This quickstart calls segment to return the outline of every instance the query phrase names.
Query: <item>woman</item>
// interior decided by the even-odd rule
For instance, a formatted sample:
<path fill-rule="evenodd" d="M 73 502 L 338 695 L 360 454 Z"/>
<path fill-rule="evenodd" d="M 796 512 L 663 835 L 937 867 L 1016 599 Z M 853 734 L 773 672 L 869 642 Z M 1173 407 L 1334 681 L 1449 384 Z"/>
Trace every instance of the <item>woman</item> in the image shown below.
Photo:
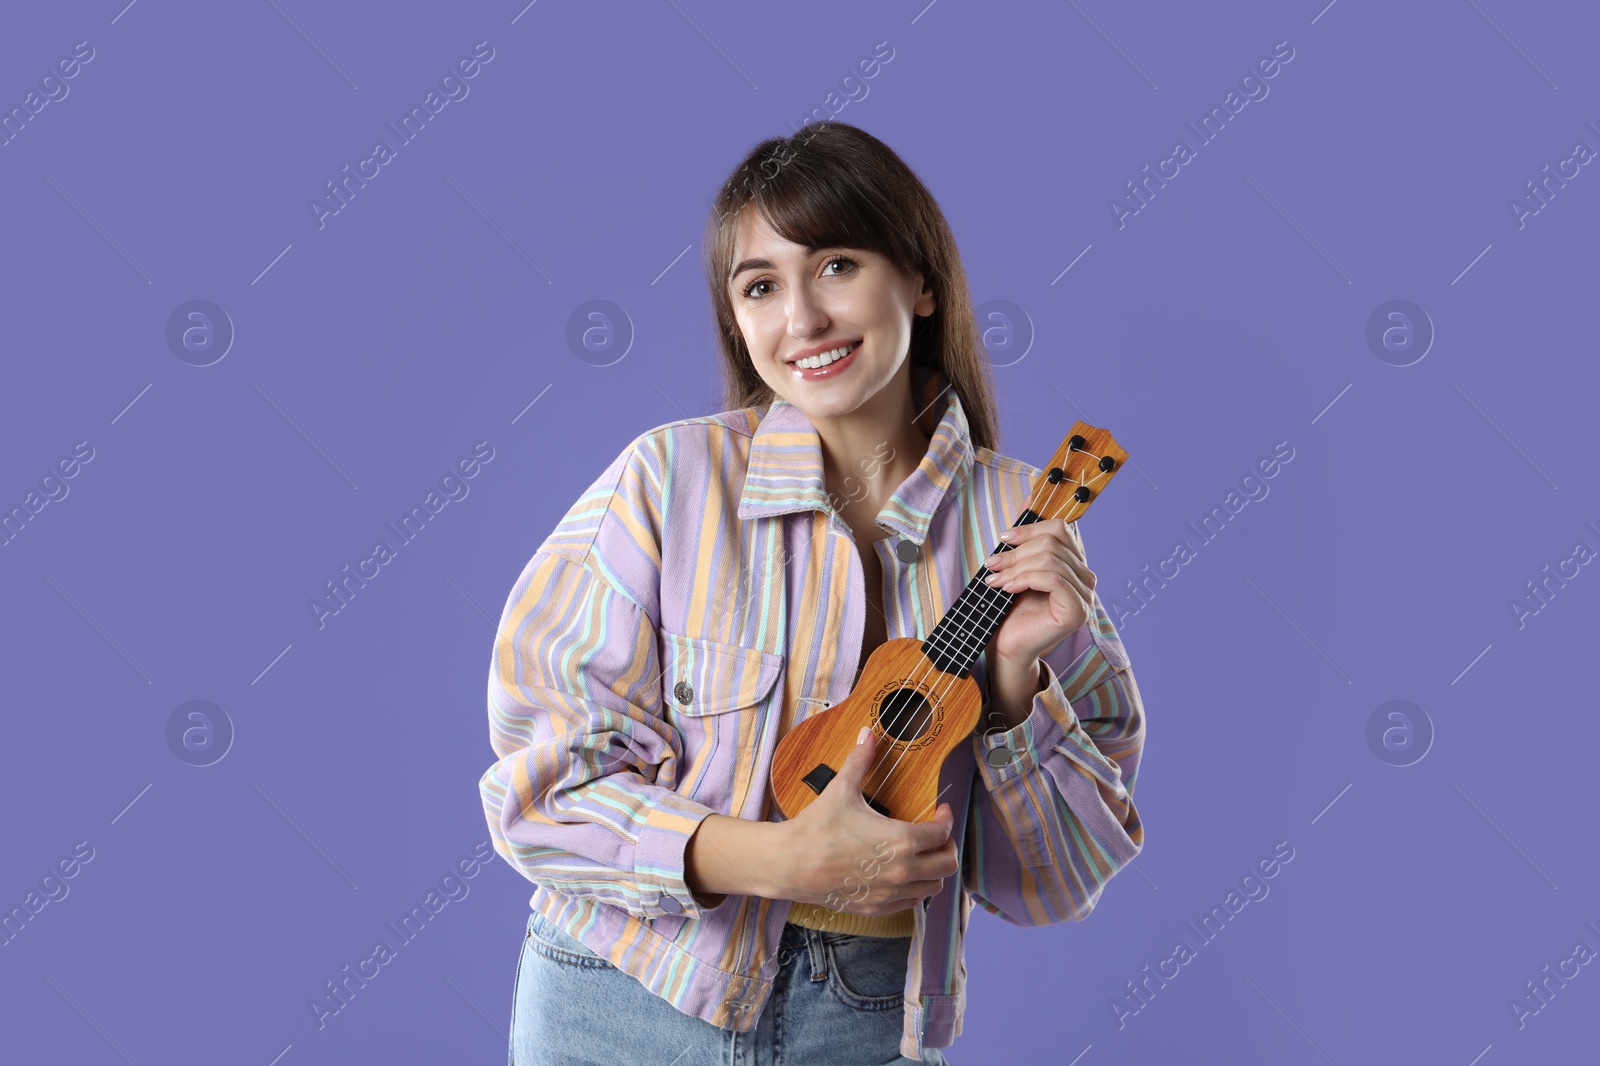
<path fill-rule="evenodd" d="M 1131 797 L 1143 743 L 1143 709 L 1125 651 L 1097 594 L 1076 527 L 1052 519 L 1009 529 L 1012 551 L 987 556 L 1027 505 L 1039 469 L 995 452 L 995 407 L 959 258 L 944 215 L 918 178 L 891 149 L 858 128 L 828 121 L 758 145 L 722 187 L 707 228 L 706 265 L 721 343 L 727 410 L 658 427 L 638 436 L 577 501 L 522 571 L 499 622 L 489 686 L 490 736 L 498 759 L 479 782 L 495 847 L 535 888 L 514 992 L 512 1063 L 939 1063 L 962 1027 L 966 922 L 973 903 L 1016 925 L 1038 925 L 1087 917 L 1107 880 L 1140 852 L 1144 833 Z M 861 788 L 877 750 L 869 733 L 814 803 L 788 821 L 770 800 L 769 770 L 775 744 L 797 722 L 848 696 L 869 654 L 888 638 L 925 635 L 981 565 L 1015 601 L 972 672 L 987 697 L 981 729 L 946 759 L 932 816 L 900 821 L 869 808 Z"/>

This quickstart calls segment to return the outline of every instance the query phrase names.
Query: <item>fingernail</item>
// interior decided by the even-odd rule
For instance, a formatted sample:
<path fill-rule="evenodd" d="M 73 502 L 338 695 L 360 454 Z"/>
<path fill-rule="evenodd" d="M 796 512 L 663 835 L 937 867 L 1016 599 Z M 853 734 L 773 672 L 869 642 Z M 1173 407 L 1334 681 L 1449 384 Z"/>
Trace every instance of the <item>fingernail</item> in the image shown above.
<path fill-rule="evenodd" d="M 1015 537 L 1016 535 L 1013 529 L 1007 529 L 1000 534 L 999 537 L 1002 541 L 1011 542 Z"/>
<path fill-rule="evenodd" d="M 859 730 L 857 742 L 858 746 L 864 743 L 868 735 L 870 727 L 864 726 Z"/>

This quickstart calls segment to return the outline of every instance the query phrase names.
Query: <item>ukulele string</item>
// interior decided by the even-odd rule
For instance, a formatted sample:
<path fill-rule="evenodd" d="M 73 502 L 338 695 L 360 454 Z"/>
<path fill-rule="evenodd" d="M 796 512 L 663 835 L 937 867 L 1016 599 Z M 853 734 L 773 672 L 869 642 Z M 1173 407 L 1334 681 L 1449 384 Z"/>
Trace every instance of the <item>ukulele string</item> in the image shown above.
<path fill-rule="evenodd" d="M 1004 601 L 1001 612 L 1009 605 L 1012 594 L 988 585 L 980 584 L 978 593 L 975 599 L 975 606 L 981 618 L 988 616 L 990 607 L 999 602 Z M 889 768 L 873 792 L 872 799 L 876 799 L 878 794 L 887 783 L 893 773 L 910 749 L 910 745 L 906 745 L 897 755 L 893 764 Z M 912 689 L 905 688 L 897 692 L 896 696 L 902 696 L 901 705 L 895 709 L 895 716 L 892 723 L 895 728 L 899 726 L 901 713 L 907 709 L 905 705 L 914 701 L 918 698 Z M 947 652 L 961 649 L 963 642 L 958 643 L 952 638 L 948 643 L 948 647 L 941 646 L 940 642 L 935 643 L 935 651 Z M 1056 488 L 1053 484 L 1043 507 L 1035 509 L 1031 498 L 1029 509 L 1037 514 L 1050 507 Z M 942 691 L 933 694 L 935 703 L 944 697 L 955 684 L 955 679 L 951 679 Z M 934 669 L 930 664 L 924 667 L 921 674 L 914 674 L 908 681 L 915 682 Z M 954 617 L 961 621 L 972 620 L 970 614 L 965 617 L 959 614 Z M 878 766 L 874 765 L 868 772 L 868 777 Z M 1037 496 L 1038 487 L 1032 495 Z M 1010 550 L 1008 545 L 1002 550 Z M 1064 478 L 1062 484 L 1068 483 Z"/>
<path fill-rule="evenodd" d="M 965 608 L 952 617 L 960 621 L 977 619 L 988 620 L 992 609 L 1002 614 L 1013 598 L 1013 594 L 983 584 L 978 589 L 971 614 Z M 901 705 L 895 708 L 888 731 L 892 738 L 896 736 L 902 718 L 910 715 L 909 705 L 920 699 L 911 689 L 903 689 L 896 695 L 901 697 Z M 876 798 L 910 750 L 910 744 L 901 749 L 873 792 L 872 799 Z M 945 652 L 966 650 L 963 642 L 958 642 L 952 637 L 947 642 L 935 641 L 933 650 Z M 953 677 L 942 690 L 932 693 L 934 704 L 944 698 L 956 682 Z M 922 675 L 915 674 L 908 680 L 914 684 Z M 930 666 L 924 667 L 924 673 L 935 668 Z M 876 764 L 869 772 L 877 769 Z"/>
<path fill-rule="evenodd" d="M 978 594 L 971 608 L 964 608 L 953 616 L 956 620 L 964 622 L 974 620 L 974 615 L 985 625 L 1002 616 L 1016 596 L 1010 592 L 980 583 Z M 1049 509 L 1060 486 L 1086 487 L 1097 482 L 1109 472 L 1101 470 L 1090 481 L 1076 480 L 1064 476 L 1060 482 L 1052 484 L 1042 508 L 1032 506 L 1041 486 L 1036 486 L 1030 497 L 1030 509 L 1037 515 Z M 905 745 L 871 795 L 874 800 L 910 749 L 910 745 Z M 955 649 L 966 642 L 958 642 L 952 637 L 947 642 L 935 642 L 935 650 L 946 651 Z M 957 682 L 953 676 L 942 690 L 935 693 L 934 704 L 944 698 Z M 1084 449 L 1073 449 L 1083 452 L 1098 461 L 1104 458 Z M 896 710 L 894 725 L 898 727 L 900 708 Z M 878 768 L 876 764 L 868 770 L 868 777 Z M 919 680 L 921 675 L 913 675 L 912 681 Z M 1074 521 L 1078 515 L 1063 521 L 1068 522 Z M 1011 546 L 1005 545 L 1002 550 L 1011 550 Z M 927 670 L 934 669 L 930 663 Z"/>
<path fill-rule="evenodd" d="M 972 619 L 974 613 L 986 623 L 1002 615 L 1016 595 L 987 585 L 979 585 L 975 604 L 970 610 L 965 608 L 952 616 L 958 620 L 966 621 Z M 909 744 L 899 754 L 896 760 L 872 794 L 874 799 L 910 749 Z M 1102 470 L 1096 477 L 1087 482 L 1075 481 L 1065 478 L 1059 484 L 1072 484 L 1078 486 L 1087 486 L 1099 481 L 1106 472 Z M 1042 508 L 1031 508 L 1036 515 L 1049 508 L 1053 500 L 1056 489 L 1053 485 Z M 953 677 L 943 690 L 934 694 L 934 702 L 943 699 L 956 682 Z M 950 647 L 942 647 L 940 642 L 935 641 L 935 650 L 947 651 L 961 647 L 953 638 L 947 642 Z M 895 725 L 899 724 L 899 710 L 893 720 Z M 1096 459 L 1101 458 L 1081 449 Z M 1003 546 L 1002 550 L 1010 550 L 1010 546 Z M 869 776 L 876 767 L 869 768 Z M 992 619 L 990 615 L 992 608 L 995 612 Z M 916 674 L 910 680 L 914 681 L 918 679 Z M 1064 520 L 1070 522 L 1078 516 Z M 1037 496 L 1037 487 L 1033 495 Z M 911 698 L 915 698 L 914 692 Z"/>

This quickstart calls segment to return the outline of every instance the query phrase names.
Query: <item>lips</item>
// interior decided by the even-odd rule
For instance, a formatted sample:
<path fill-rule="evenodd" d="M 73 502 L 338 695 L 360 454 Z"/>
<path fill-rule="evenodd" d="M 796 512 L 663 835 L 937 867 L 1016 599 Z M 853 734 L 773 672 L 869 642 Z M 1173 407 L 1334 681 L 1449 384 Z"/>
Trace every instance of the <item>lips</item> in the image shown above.
<path fill-rule="evenodd" d="M 848 354 L 826 365 L 812 369 L 801 368 L 796 362 L 789 363 L 795 376 L 803 380 L 814 380 L 831 377 L 846 370 L 852 366 L 861 346 L 861 342 L 856 342 Z"/>
<path fill-rule="evenodd" d="M 787 365 L 793 365 L 804 359 L 814 358 L 825 353 L 833 352 L 841 348 L 857 346 L 862 343 L 860 339 L 835 342 L 802 351 L 786 360 Z"/>

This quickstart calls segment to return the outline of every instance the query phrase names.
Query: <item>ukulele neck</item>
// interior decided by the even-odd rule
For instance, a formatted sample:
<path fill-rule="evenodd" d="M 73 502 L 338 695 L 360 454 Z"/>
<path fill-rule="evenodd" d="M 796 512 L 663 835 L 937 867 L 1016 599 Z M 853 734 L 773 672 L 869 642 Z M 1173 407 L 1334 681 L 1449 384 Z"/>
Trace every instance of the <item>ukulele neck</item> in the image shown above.
<path fill-rule="evenodd" d="M 922 645 L 922 653 L 941 671 L 964 677 L 997 631 L 1014 599 L 1013 594 L 985 583 L 985 579 L 994 572 L 984 565 L 977 571 Z M 1040 520 L 1040 516 L 1030 509 L 1025 511 L 1014 526 L 1031 524 Z M 1002 542 L 995 549 L 994 554 L 1012 550 L 1014 545 Z"/>
<path fill-rule="evenodd" d="M 1077 521 L 1086 511 L 1129 457 L 1108 431 L 1078 420 L 1034 484 L 1027 507 L 1012 528 L 1047 520 Z M 1015 596 L 984 581 L 994 572 L 985 566 L 979 568 L 921 646 L 922 654 L 941 671 L 964 677 L 998 630 Z M 1002 541 L 994 550 L 994 554 L 1012 550 L 1014 546 Z"/>

